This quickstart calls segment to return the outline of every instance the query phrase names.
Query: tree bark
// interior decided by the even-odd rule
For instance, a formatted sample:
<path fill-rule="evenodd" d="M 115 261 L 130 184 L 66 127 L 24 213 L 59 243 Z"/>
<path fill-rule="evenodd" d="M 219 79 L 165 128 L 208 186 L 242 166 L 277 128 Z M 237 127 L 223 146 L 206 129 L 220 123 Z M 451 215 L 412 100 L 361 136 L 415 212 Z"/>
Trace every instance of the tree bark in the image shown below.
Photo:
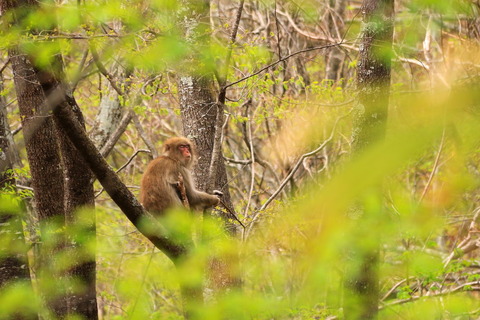
<path fill-rule="evenodd" d="M 360 151 L 379 139 L 384 139 L 388 109 L 390 84 L 394 10 L 394 0 L 364 0 L 362 7 L 363 20 L 362 41 L 360 46 L 358 67 L 357 68 L 357 89 L 359 92 L 359 106 L 356 111 L 356 117 L 355 129 L 353 137 L 353 143 L 355 150 Z"/>
<path fill-rule="evenodd" d="M 38 121 L 38 116 L 36 113 L 45 100 L 45 96 L 36 75 L 34 69 L 26 55 L 19 53 L 16 49 L 11 49 L 10 54 L 21 119 L 28 159 L 32 177 L 32 186 L 34 190 L 35 198 L 35 207 L 40 219 L 44 220 L 55 217 L 64 221 L 64 205 L 62 201 L 58 201 L 58 199 L 63 199 L 64 194 L 63 175 L 57 137 L 55 133 L 55 128 L 52 115 L 48 113 L 42 121 Z"/>
<path fill-rule="evenodd" d="M 64 201 L 66 213 L 66 222 L 67 230 L 76 230 L 72 232 L 67 232 L 66 246 L 68 246 L 72 266 L 68 272 L 68 276 L 80 281 L 84 287 L 80 292 L 76 289 L 67 291 L 65 299 L 68 314 L 78 314 L 88 319 L 98 319 L 98 310 L 96 296 L 96 268 L 95 251 L 91 252 L 92 244 L 95 244 L 96 234 L 95 215 L 91 214 L 78 220 L 78 210 L 84 208 L 94 211 L 94 194 L 91 171 L 62 128 L 58 118 L 54 116 L 59 139 L 65 180 L 65 192 Z M 58 102 L 73 110 L 73 113 L 85 132 L 85 124 L 83 115 L 75 100 L 62 80 L 64 78 L 63 63 L 61 55 L 57 54 L 50 69 L 35 69 L 44 93 L 47 97 L 58 88 L 65 93 L 66 99 Z M 54 109 L 59 106 L 51 105 L 49 109 Z"/>
<path fill-rule="evenodd" d="M 218 102 L 214 93 L 214 71 L 204 67 L 199 69 L 198 66 L 210 65 L 209 61 L 202 61 L 202 57 L 192 54 L 186 62 L 187 67 L 180 76 L 178 86 L 180 105 L 184 135 L 194 141 L 197 150 L 198 162 L 193 172 L 198 190 L 211 192 L 215 189 L 223 192 L 222 201 L 233 212 L 233 206 L 231 202 L 231 197 L 228 187 L 228 180 L 221 146 L 217 144 L 221 143 L 222 132 L 216 130 L 223 130 L 225 91 L 220 95 Z M 209 1 L 198 1 L 184 0 L 184 6 L 192 9 L 183 11 L 182 21 L 187 21 L 182 25 L 185 36 L 190 44 L 195 47 L 195 52 L 207 50 L 210 43 L 209 35 L 210 21 Z M 207 276 L 209 286 L 217 292 L 233 287 L 238 286 L 241 282 L 237 275 L 231 273 L 235 268 L 231 266 L 236 260 L 213 253 L 209 260 Z M 225 229 L 231 236 L 236 233 L 236 223 L 231 223 L 229 214 L 220 211 L 219 214 L 225 222 Z M 221 83 L 225 79 L 219 79 Z"/>
<path fill-rule="evenodd" d="M 37 78 L 35 71 L 27 56 L 20 53 L 16 47 L 11 47 L 9 52 L 20 115 L 27 156 L 30 166 L 30 170 L 34 195 L 34 211 L 38 217 L 42 238 L 51 239 L 50 243 L 55 242 L 54 246 L 48 247 L 44 245 L 39 247 L 40 250 L 36 257 L 38 261 L 37 265 L 40 269 L 38 271 L 41 287 L 48 288 L 42 284 L 44 274 L 54 278 L 51 269 L 56 260 L 51 258 L 63 243 L 63 239 L 58 232 L 46 230 L 58 230 L 58 228 L 44 228 L 51 223 L 55 223 L 62 227 L 65 223 L 64 208 L 64 203 L 57 199 L 63 199 L 64 193 L 64 182 L 59 150 L 52 114 L 46 114 L 40 118 L 38 114 L 38 110 L 45 100 L 45 96 Z M 65 287 L 60 284 L 52 290 L 41 292 L 49 307 L 56 316 L 60 317 L 66 314 L 65 304 L 58 297 Z M 19 3 L 7 0 L 1 0 L 0 5 L 2 14 L 8 10 L 17 8 L 17 6 L 26 4 L 25 2 Z M 15 24 L 18 17 L 13 17 L 11 24 Z"/>
<path fill-rule="evenodd" d="M 131 113 L 129 112 L 121 102 L 125 100 L 127 97 L 121 95 L 128 92 L 129 84 L 128 79 L 130 72 L 125 70 L 119 63 L 115 63 L 111 68 L 113 72 L 107 75 L 109 81 L 107 81 L 105 93 L 102 97 L 100 104 L 99 112 L 96 118 L 96 125 L 92 135 L 93 140 L 98 149 L 104 149 L 104 154 L 105 156 L 109 154 L 113 148 L 113 144 L 107 148 L 105 148 L 109 140 L 115 133 L 123 120 L 127 121 L 124 125 L 123 131 L 133 117 L 125 117 Z M 117 83 L 123 83 L 122 88 L 124 88 L 126 92 L 119 92 L 115 89 L 110 81 Z M 99 64 L 98 57 L 96 57 L 97 65 Z M 98 68 L 103 70 L 103 67 Z"/>
<path fill-rule="evenodd" d="M 12 286 L 25 285 L 33 295 L 33 290 L 31 285 L 27 253 L 22 224 L 22 215 L 19 207 L 17 211 L 6 210 L 7 208 L 0 207 L 0 242 L 3 246 L 0 246 L 0 292 L 6 288 Z M 0 190 L 7 188 L 13 191 L 15 188 L 15 180 L 13 175 L 10 171 L 13 167 L 15 153 L 12 149 L 14 145 L 7 118 L 7 105 L 4 96 L 0 96 Z M 38 315 L 30 310 L 18 306 L 18 312 L 9 316 L 13 319 L 38 319 Z M 3 77 L 0 73 L 0 91 L 3 91 Z M 4 203 L 9 201 L 8 197 L 2 196 L 0 202 Z"/>
<path fill-rule="evenodd" d="M 95 47 L 91 44 L 90 49 L 96 65 L 101 74 L 106 78 L 106 89 L 101 99 L 99 110 L 96 120 L 96 125 L 91 136 L 97 147 L 105 157 L 110 153 L 121 134 L 117 131 L 123 132 L 132 119 L 133 112 L 125 108 L 125 104 L 131 83 L 129 79 L 133 68 L 125 68 L 121 62 L 118 62 L 122 59 L 118 56 L 108 71 L 100 59 Z M 115 20 L 113 24 L 112 32 L 117 33 L 121 33 L 122 28 L 124 27 L 120 20 Z M 113 135 L 117 135 L 116 139 L 112 139 Z"/>
<path fill-rule="evenodd" d="M 388 112 L 390 82 L 393 29 L 394 0 L 364 0 L 362 5 L 363 23 L 362 38 L 357 74 L 357 88 L 359 92 L 359 104 L 355 113 L 355 118 L 353 140 L 353 148 L 355 153 L 361 153 L 371 145 L 384 137 Z M 351 244 L 351 260 L 346 267 L 346 280 L 344 302 L 344 319 L 376 319 L 378 312 L 379 290 L 379 278 L 378 271 L 380 240 L 375 230 L 366 230 L 371 221 L 375 219 L 374 213 L 364 210 L 363 215 L 357 224 L 357 228 L 353 232 L 353 239 L 360 239 Z"/>
<path fill-rule="evenodd" d="M 56 254 L 60 250 L 65 250 L 69 247 L 70 260 L 72 267 L 65 273 L 57 276 L 65 280 L 74 277 L 82 281 L 86 289 L 80 292 L 75 288 L 66 288 L 65 294 L 51 294 L 58 296 L 52 301 L 48 302 L 55 315 L 61 318 L 69 314 L 80 314 L 89 319 L 98 319 L 95 283 L 95 253 L 87 250 L 95 240 L 95 220 L 93 214 L 87 223 L 83 218 L 81 229 L 74 212 L 81 207 L 88 207 L 93 208 L 94 202 L 93 186 L 91 180 L 92 175 L 74 147 L 59 126 L 55 126 L 51 114 L 46 115 L 45 120 L 38 116 L 40 106 L 45 103 L 46 96 L 57 87 L 62 86 L 63 63 L 60 53 L 53 57 L 53 62 L 50 71 L 42 70 L 35 67 L 35 58 L 26 56 L 17 51 L 12 54 L 12 65 L 14 72 L 17 94 L 21 111 L 31 117 L 38 118 L 31 123 L 32 130 L 23 121 L 23 128 L 28 154 L 32 143 L 37 148 L 42 145 L 36 141 L 42 139 L 51 150 L 41 150 L 40 154 L 45 156 L 52 153 L 51 160 L 40 162 L 39 167 L 31 161 L 39 157 L 39 153 L 36 149 L 33 157 L 29 157 L 36 202 L 42 204 L 46 201 L 40 196 L 49 195 L 46 205 L 54 209 L 55 213 L 44 214 L 42 209 L 38 208 L 41 221 L 46 225 L 50 223 L 47 217 L 54 217 L 57 223 L 62 227 L 66 223 L 77 233 L 68 235 L 57 233 L 59 243 L 52 248 L 46 249 L 54 252 L 44 251 L 42 255 Z M 19 3 L 3 2 L 2 8 L 15 9 L 21 6 L 33 10 L 39 5 L 36 1 L 29 0 Z M 74 98 L 70 96 L 62 103 L 67 103 L 75 110 L 79 120 L 83 122 L 83 118 Z M 40 260 L 42 269 L 45 275 L 55 258 L 41 256 Z M 35 186 L 38 181 L 50 184 L 39 197 Z M 45 134 L 40 130 L 35 130 L 47 126 L 49 131 Z M 53 235 L 42 233 L 42 237 L 47 238 Z M 84 247 L 82 241 L 88 242 Z M 53 175 L 52 168 L 56 169 Z M 23 95 L 27 97 L 22 100 Z"/>
<path fill-rule="evenodd" d="M 10 49 L 10 56 L 12 66 L 26 149 L 31 172 L 35 211 L 39 218 L 42 238 L 55 237 L 58 242 L 55 247 L 49 248 L 42 245 L 39 258 L 39 265 L 43 274 L 52 274 L 46 270 L 52 267 L 52 257 L 63 244 L 62 236 L 55 232 L 44 233 L 50 228 L 43 228 L 52 222 L 61 226 L 65 225 L 65 210 L 63 201 L 58 201 L 64 197 L 64 187 L 63 172 L 54 122 L 51 114 L 46 114 L 40 118 L 37 111 L 45 100 L 45 96 L 36 76 L 34 69 L 26 55 L 20 54 L 16 49 Z M 66 305 L 56 298 L 57 294 L 53 292 L 44 292 L 47 302 L 54 313 L 58 316 L 66 315 Z M 62 290 L 61 285 L 55 289 Z"/>
<path fill-rule="evenodd" d="M 222 201 L 232 209 L 231 197 L 228 187 L 228 180 L 223 155 L 219 147 L 220 154 L 216 156 L 218 160 L 213 170 L 215 170 L 214 181 L 210 181 L 210 166 L 212 159 L 216 130 L 222 130 L 215 124 L 223 119 L 223 108 L 219 108 L 215 97 L 213 71 L 205 69 L 201 70 L 193 66 L 204 64 L 199 62 L 200 57 L 192 57 L 186 65 L 191 66 L 180 77 L 178 85 L 179 96 L 184 135 L 192 140 L 196 147 L 199 158 L 193 172 L 196 182 L 196 187 L 200 190 L 211 192 L 215 188 L 223 193 Z M 193 1 L 184 1 L 184 5 L 188 7 L 195 7 L 195 9 L 185 11 L 195 16 L 185 16 L 183 20 L 191 22 L 183 25 L 185 35 L 190 44 L 202 46 L 207 50 L 209 42 L 208 35 L 209 21 L 209 1 L 201 1 L 197 3 Z M 227 229 L 234 232 L 234 226 L 227 223 Z M 222 216 L 226 221 L 229 217 L 227 214 Z"/>

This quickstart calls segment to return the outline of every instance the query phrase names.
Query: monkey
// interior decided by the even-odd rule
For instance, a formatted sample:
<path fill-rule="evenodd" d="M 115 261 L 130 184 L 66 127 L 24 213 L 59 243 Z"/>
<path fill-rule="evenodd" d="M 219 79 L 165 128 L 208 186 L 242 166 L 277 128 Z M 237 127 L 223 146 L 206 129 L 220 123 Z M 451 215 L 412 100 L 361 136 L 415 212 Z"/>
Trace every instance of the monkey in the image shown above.
<path fill-rule="evenodd" d="M 195 189 L 192 177 L 190 171 L 193 165 L 196 154 L 193 144 L 190 140 L 184 137 L 173 137 L 164 142 L 164 154 L 153 160 L 149 164 L 142 177 L 140 189 L 140 201 L 146 210 L 159 217 L 163 215 L 166 210 L 177 207 L 185 207 L 194 210 L 203 210 L 218 204 L 222 193 L 218 191 L 214 191 L 214 195 L 209 194 Z"/>

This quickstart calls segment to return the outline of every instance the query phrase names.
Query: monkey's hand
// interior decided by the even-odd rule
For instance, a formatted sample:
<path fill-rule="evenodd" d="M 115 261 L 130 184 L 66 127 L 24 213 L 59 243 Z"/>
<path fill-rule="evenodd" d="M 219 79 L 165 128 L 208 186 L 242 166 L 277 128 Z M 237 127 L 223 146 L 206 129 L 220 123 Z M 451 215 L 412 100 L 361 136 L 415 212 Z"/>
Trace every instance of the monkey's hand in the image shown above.
<path fill-rule="evenodd" d="M 213 190 L 213 195 L 215 195 L 219 197 L 220 199 L 223 195 L 223 193 L 221 191 L 217 190 Z"/>

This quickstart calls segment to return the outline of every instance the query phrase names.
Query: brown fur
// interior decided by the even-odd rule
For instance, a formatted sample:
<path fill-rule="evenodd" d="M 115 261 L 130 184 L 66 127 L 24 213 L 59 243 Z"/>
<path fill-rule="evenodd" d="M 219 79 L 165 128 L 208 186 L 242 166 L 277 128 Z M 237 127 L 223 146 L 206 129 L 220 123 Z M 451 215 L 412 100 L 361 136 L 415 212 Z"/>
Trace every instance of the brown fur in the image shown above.
<path fill-rule="evenodd" d="M 165 210 L 175 207 L 182 207 L 181 193 L 185 193 L 189 204 L 192 209 L 201 210 L 218 204 L 219 200 L 217 196 L 196 190 L 190 172 L 195 156 L 195 151 L 192 143 L 189 139 L 182 137 L 175 137 L 167 140 L 164 145 L 165 154 L 150 162 L 142 178 L 140 190 L 140 200 L 147 211 L 159 216 L 164 214 Z M 191 158 L 185 158 L 179 148 L 180 144 L 190 146 Z"/>

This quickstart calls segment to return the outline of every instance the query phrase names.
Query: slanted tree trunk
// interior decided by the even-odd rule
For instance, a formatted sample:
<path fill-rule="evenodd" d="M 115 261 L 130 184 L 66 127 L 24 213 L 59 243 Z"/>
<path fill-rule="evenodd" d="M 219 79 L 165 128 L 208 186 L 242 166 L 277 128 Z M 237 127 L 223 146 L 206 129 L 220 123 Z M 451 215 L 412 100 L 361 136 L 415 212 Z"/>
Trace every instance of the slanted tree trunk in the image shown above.
<path fill-rule="evenodd" d="M 5 202 L 9 200 L 5 197 L 0 195 L 0 201 L 4 206 L 0 205 L 0 245 L 0 292 L 11 286 L 23 286 L 33 294 L 30 277 L 26 246 L 23 232 L 21 211 L 8 210 Z M 15 153 L 12 149 L 14 145 L 7 118 L 7 105 L 4 96 L 0 96 L 0 191 L 4 188 L 15 189 L 15 180 L 13 175 L 10 171 L 13 167 Z M 17 314 L 8 315 L 13 319 L 38 319 L 38 315 L 27 308 L 23 308 L 19 304 Z M 0 91 L 3 91 L 3 78 L 0 73 Z"/>
<path fill-rule="evenodd" d="M 184 244 L 172 242 L 164 233 L 164 231 L 157 220 L 150 214 L 146 212 L 134 196 L 104 159 L 96 148 L 93 142 L 89 139 L 84 130 L 76 118 L 73 112 L 67 104 L 59 103 L 57 108 L 54 110 L 55 116 L 59 119 L 59 123 L 88 165 L 91 170 L 110 196 L 136 228 L 160 250 L 168 256 L 178 269 L 188 265 L 190 250 Z M 192 304 L 196 303 L 195 299 L 191 299 L 197 292 L 196 288 L 189 287 L 189 284 L 180 283 L 181 291 L 185 301 L 187 302 L 186 309 L 187 316 L 191 308 Z M 66 97 L 60 92 L 58 99 L 66 99 Z"/>
<path fill-rule="evenodd" d="M 355 153 L 361 153 L 371 145 L 384 137 L 388 112 L 390 81 L 393 28 L 394 0 L 364 0 L 362 7 L 363 20 L 362 39 L 357 74 L 357 88 L 359 92 L 359 103 L 355 116 L 353 143 Z M 351 260 L 347 267 L 346 281 L 344 301 L 344 313 L 345 319 L 377 319 L 379 295 L 379 277 L 378 272 L 380 240 L 377 231 L 367 227 L 375 217 L 375 213 L 364 210 L 363 215 L 359 220 L 353 236 L 351 251 Z"/>

